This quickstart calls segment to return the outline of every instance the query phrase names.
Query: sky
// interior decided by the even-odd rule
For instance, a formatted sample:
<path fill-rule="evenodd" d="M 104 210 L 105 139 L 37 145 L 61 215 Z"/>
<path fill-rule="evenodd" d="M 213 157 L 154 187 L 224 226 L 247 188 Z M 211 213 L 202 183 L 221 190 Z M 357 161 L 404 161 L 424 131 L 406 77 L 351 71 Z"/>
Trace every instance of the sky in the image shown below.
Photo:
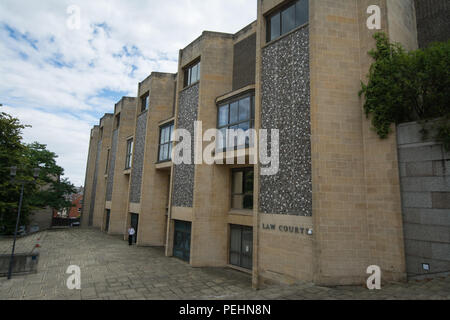
<path fill-rule="evenodd" d="M 20 119 L 22 123 L 33 126 L 24 130 L 23 137 L 26 143 L 37 141 L 58 155 L 57 163 L 65 170 L 65 177 L 77 186 L 83 185 L 89 144 L 90 129 L 97 124 L 104 113 L 112 113 L 116 102 L 123 96 L 136 96 L 138 83 L 143 80 L 152 72 L 177 72 L 178 51 L 200 36 L 203 30 L 235 33 L 256 19 L 256 0 L 74 0 L 70 1 L 60 0 L 1 0 L 0 5 L 0 105 L 0 111 L 6 112 Z"/>

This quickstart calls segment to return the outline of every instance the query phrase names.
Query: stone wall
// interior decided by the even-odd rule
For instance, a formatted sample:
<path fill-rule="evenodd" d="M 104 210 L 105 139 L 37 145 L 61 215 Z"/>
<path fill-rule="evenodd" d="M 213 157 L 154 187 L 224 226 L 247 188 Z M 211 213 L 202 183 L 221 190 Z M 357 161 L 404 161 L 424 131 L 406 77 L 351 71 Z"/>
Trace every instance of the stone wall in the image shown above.
<path fill-rule="evenodd" d="M 188 164 L 174 165 L 174 178 L 172 200 L 172 206 L 179 207 L 193 207 L 193 192 L 194 186 L 195 166 L 193 162 L 194 156 L 194 123 L 197 119 L 199 95 L 199 85 L 196 84 L 180 93 L 179 102 L 179 106 L 177 124 L 177 129 L 184 129 L 190 132 L 191 136 L 191 156 L 192 164 Z"/>
<path fill-rule="evenodd" d="M 111 201 L 112 199 L 113 188 L 114 180 L 114 176 L 116 157 L 117 152 L 118 136 L 118 129 L 115 129 L 112 136 L 112 141 L 110 155 L 110 160 L 109 164 L 107 181 L 106 190 L 106 201 Z"/>
<path fill-rule="evenodd" d="M 280 135 L 280 165 L 278 174 L 271 176 L 260 176 L 260 211 L 264 213 L 296 215 L 301 216 L 312 216 L 311 156 L 310 105 L 309 42 L 309 27 L 304 27 L 266 47 L 262 50 L 261 109 L 261 129 L 279 129 Z"/>
<path fill-rule="evenodd" d="M 37 273 L 37 269 L 39 260 L 39 253 L 21 254 L 14 254 L 14 258 L 12 272 L 14 274 L 19 274 L 23 275 L 24 274 Z M 7 276 L 9 268 L 10 260 L 10 254 L 5 255 L 0 255 L 0 276 Z"/>
<path fill-rule="evenodd" d="M 141 187 L 143 167 L 144 160 L 145 144 L 146 129 L 147 121 L 147 111 L 138 116 L 136 127 L 136 131 L 134 151 L 133 158 L 133 169 L 131 174 L 130 195 L 130 203 L 140 203 L 141 197 Z"/>
<path fill-rule="evenodd" d="M 429 140 L 423 141 L 420 133 L 421 125 L 414 123 L 408 123 L 398 126 L 399 164 L 401 180 L 404 230 L 407 274 L 413 276 L 428 273 L 450 272 L 450 152 L 445 152 L 442 145 Z M 430 271 L 424 271 L 422 264 L 430 264 Z"/>
<path fill-rule="evenodd" d="M 102 140 L 99 140 L 98 143 L 97 148 L 97 152 L 95 160 L 94 177 L 93 176 L 92 193 L 89 208 L 89 212 L 88 225 L 91 226 L 93 225 L 94 213 L 96 196 L 97 186 L 98 173 L 99 169 L 100 156 L 102 148 Z"/>
<path fill-rule="evenodd" d="M 419 46 L 422 48 L 427 46 L 434 41 L 448 41 L 450 38 L 450 1 L 446 0 L 415 0 Z"/>
<path fill-rule="evenodd" d="M 98 142 L 99 136 L 99 127 L 95 125 L 91 132 L 89 146 L 88 157 L 86 166 L 86 170 L 84 188 L 84 193 L 83 197 L 82 208 L 81 223 L 83 227 L 87 227 L 89 223 L 89 215 L 93 193 L 94 175 L 96 159 Z"/>
<path fill-rule="evenodd" d="M 233 62 L 233 91 L 255 83 L 256 50 L 256 33 L 240 41 L 234 45 Z"/>

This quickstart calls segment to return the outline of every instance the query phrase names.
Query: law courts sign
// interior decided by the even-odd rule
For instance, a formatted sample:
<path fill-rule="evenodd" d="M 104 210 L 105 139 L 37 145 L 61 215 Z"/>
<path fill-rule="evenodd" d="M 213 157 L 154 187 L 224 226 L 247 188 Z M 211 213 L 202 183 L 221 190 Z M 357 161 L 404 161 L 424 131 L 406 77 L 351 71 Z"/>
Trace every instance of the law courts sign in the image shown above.
<path fill-rule="evenodd" d="M 298 234 L 303 235 L 307 235 L 312 236 L 313 232 L 313 229 L 307 227 L 295 225 L 285 225 L 279 224 L 281 225 L 273 224 L 268 224 L 262 223 L 262 229 L 265 230 L 276 231 L 284 233 Z"/>

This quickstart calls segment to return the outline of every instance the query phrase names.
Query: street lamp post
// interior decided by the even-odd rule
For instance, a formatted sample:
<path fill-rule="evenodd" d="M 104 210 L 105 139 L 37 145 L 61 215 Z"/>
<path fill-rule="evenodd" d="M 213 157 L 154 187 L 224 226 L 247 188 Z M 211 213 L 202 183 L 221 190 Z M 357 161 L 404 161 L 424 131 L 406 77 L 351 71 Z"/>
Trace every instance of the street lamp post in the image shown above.
<path fill-rule="evenodd" d="M 17 167 L 11 167 L 10 170 L 10 174 L 13 180 L 13 182 L 16 182 L 21 184 L 21 189 L 19 202 L 18 211 L 15 229 L 14 236 L 13 245 L 10 260 L 8 272 L 8 280 L 11 280 L 14 258 L 15 248 L 18 230 L 19 225 L 22 206 L 23 197 L 24 189 L 25 184 L 30 183 L 35 183 L 35 181 L 30 182 L 28 181 L 20 180 L 22 181 L 16 181 L 14 180 L 17 173 Z M 34 170 L 33 168 L 33 176 L 35 180 L 38 178 L 40 169 L 39 168 L 35 168 Z"/>

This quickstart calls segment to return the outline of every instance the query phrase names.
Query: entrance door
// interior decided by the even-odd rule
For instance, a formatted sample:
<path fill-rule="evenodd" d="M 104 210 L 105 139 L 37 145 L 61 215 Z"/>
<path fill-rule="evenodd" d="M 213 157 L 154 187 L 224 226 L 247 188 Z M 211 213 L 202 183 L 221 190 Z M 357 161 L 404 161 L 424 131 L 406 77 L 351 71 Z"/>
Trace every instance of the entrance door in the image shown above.
<path fill-rule="evenodd" d="M 109 231 L 110 219 L 110 214 L 111 212 L 108 208 L 106 211 L 106 217 L 105 228 L 105 232 L 108 232 Z"/>
<path fill-rule="evenodd" d="M 191 230 L 191 222 L 179 221 L 175 221 L 174 235 L 174 239 L 173 254 L 176 257 L 188 262 L 190 261 L 190 252 Z"/>
<path fill-rule="evenodd" d="M 251 227 L 242 226 L 238 225 L 230 225 L 230 264 L 240 267 L 248 269 L 252 269 L 252 263 L 253 241 L 253 231 Z"/>
<path fill-rule="evenodd" d="M 137 243 L 138 231 L 139 219 L 139 215 L 137 214 L 131 213 L 131 220 L 130 225 L 134 228 L 135 232 L 134 239 L 133 238 L 133 243 Z"/>

